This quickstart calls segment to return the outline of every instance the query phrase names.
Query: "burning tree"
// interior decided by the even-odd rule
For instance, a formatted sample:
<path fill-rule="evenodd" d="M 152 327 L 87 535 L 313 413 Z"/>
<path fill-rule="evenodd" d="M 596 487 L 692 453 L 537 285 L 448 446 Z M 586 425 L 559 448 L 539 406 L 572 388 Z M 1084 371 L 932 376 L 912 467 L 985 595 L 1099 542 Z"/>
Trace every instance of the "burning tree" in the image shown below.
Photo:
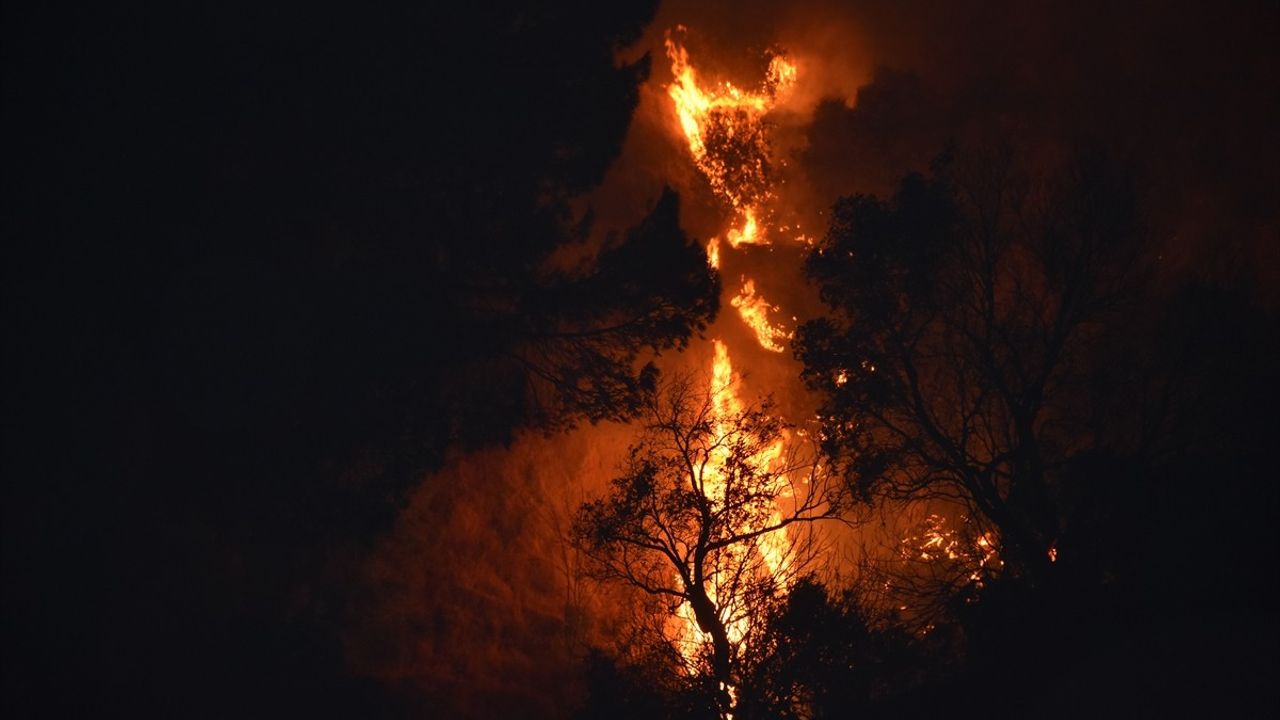
<path fill-rule="evenodd" d="M 740 650 L 755 618 L 806 566 L 813 548 L 812 522 L 836 516 L 842 508 L 839 485 L 801 444 L 786 445 L 787 426 L 771 414 L 768 402 L 737 409 L 724 400 L 725 387 L 704 392 L 686 380 L 674 381 L 647 404 L 647 424 L 605 497 L 582 505 L 574 529 L 575 541 L 593 557 L 597 579 L 624 583 L 668 602 L 671 622 L 686 629 L 679 634 L 694 637 L 696 652 L 681 651 L 697 671 L 717 682 L 722 712 L 731 710 Z M 787 534 L 788 527 L 801 525 L 811 532 Z"/>
<path fill-rule="evenodd" d="M 1055 560 L 1065 512 L 1064 467 L 1098 441 L 1090 380 L 1105 331 L 1133 282 L 1139 236 L 1132 192 L 1100 161 L 1081 161 L 1058 182 L 1039 181 L 1019 172 L 1011 152 L 982 155 L 977 164 L 957 169 L 940 163 L 933 178 L 909 176 L 891 202 L 858 195 L 838 202 L 829 235 L 808 261 L 807 270 L 833 313 L 803 326 L 796 351 L 805 364 L 804 378 L 825 400 L 821 411 L 825 448 L 864 498 L 935 499 L 961 503 L 967 515 L 995 525 L 1009 569 L 1030 577 Z"/>

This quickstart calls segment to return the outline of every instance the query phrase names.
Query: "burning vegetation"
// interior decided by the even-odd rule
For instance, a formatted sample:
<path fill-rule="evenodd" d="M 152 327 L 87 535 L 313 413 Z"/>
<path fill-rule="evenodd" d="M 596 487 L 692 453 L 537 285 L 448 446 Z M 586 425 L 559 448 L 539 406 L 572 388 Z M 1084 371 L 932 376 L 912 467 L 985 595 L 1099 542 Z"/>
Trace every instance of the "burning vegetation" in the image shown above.
<path fill-rule="evenodd" d="M 6 12 L 6 96 L 18 125 L 6 235 L 10 251 L 5 523 L 5 709 L 11 717 L 333 717 L 774 719 L 957 717 L 1270 716 L 1279 630 L 1267 568 L 1275 556 L 1274 409 L 1278 406 L 1276 102 L 1280 15 L 1272 3 L 1159 5 L 1094 2 L 712 3 L 629 1 L 586 5 L 487 3 L 307 11 L 108 7 L 73 14 L 30 3 Z"/>
<path fill-rule="evenodd" d="M 823 460 L 805 430 L 782 423 L 770 405 L 746 406 L 740 397 L 728 341 L 717 337 L 705 388 L 680 380 L 648 407 L 645 441 L 632 447 L 622 475 L 612 481 L 605 498 L 585 504 L 578 514 L 575 542 L 593 558 L 595 578 L 620 583 L 669 601 L 667 631 L 652 641 L 674 647 L 690 677 L 714 679 L 713 703 L 724 718 L 738 713 L 740 693 L 770 613 L 784 606 L 794 583 L 823 567 L 830 569 L 831 544 L 815 540 L 815 521 L 840 519 L 846 528 L 860 524 L 845 478 L 832 473 L 841 466 L 840 453 Z M 686 49 L 668 33 L 665 44 L 673 78 L 667 94 L 691 158 L 716 198 L 731 211 L 731 225 L 707 243 L 708 265 L 718 270 L 722 252 L 769 243 L 776 168 L 769 116 L 778 98 L 804 79 L 783 53 L 771 57 L 760 91 L 748 92 L 727 81 L 708 83 L 695 68 Z M 993 530 L 970 537 L 945 528 L 946 519 L 933 513 L 886 554 L 861 570 L 864 585 L 873 577 L 886 577 L 874 605 L 897 612 L 909 609 L 903 602 L 934 607 L 967 585 L 977 589 L 1001 563 Z M 782 354 L 796 335 L 772 321 L 780 309 L 758 293 L 754 279 L 743 275 L 739 291 L 729 301 L 762 350 Z M 822 415 L 817 437 L 828 443 L 835 436 Z M 923 633 L 943 618 L 918 612 Z M 850 373 L 840 370 L 836 385 L 844 387 Z M 875 371 L 869 359 L 860 368 Z"/>
<path fill-rule="evenodd" d="M 909 175 L 889 201 L 855 194 L 837 202 L 824 239 L 795 238 L 808 251 L 803 270 L 821 293 L 826 312 L 791 331 L 776 319 L 787 311 L 765 298 L 749 263 L 725 297 L 759 349 L 775 355 L 795 351 L 807 387 L 821 402 L 815 419 L 784 423 L 769 405 L 743 407 L 732 371 L 736 333 L 715 337 L 708 385 L 694 394 L 686 383 L 654 410 L 646 432 L 660 431 L 665 444 L 636 446 L 605 498 L 582 507 L 577 537 L 595 561 L 596 575 L 667 599 L 665 631 L 653 641 L 672 649 L 690 683 L 704 680 L 708 711 L 727 717 L 819 716 L 832 698 L 814 675 L 781 680 L 776 664 L 795 640 L 797 607 L 855 628 L 863 664 L 910 656 L 920 675 L 861 686 L 858 703 L 913 688 L 937 658 L 964 653 L 968 618 L 988 612 L 1004 587 L 1056 588 L 1080 509 L 1070 497 L 1070 473 L 1104 436 L 1115 453 L 1136 450 L 1096 424 L 1097 400 L 1082 391 L 1111 348 L 1107 325 L 1140 284 L 1147 243 L 1124 180 L 1104 158 L 1082 154 L 1046 171 L 1006 144 L 970 147 L 959 161 L 942 155 L 929 176 Z M 804 70 L 779 49 L 767 57 L 767 70 L 754 89 L 701 73 L 677 30 L 664 38 L 672 79 L 667 88 L 674 122 L 692 163 L 729 219 L 706 243 L 708 264 L 721 271 L 730 255 L 767 247 L 789 230 L 774 223 L 787 160 L 776 151 L 774 111 L 806 82 Z M 815 540 L 818 521 L 838 521 L 839 532 Z M 798 466 L 793 459 L 812 438 L 819 450 Z"/>

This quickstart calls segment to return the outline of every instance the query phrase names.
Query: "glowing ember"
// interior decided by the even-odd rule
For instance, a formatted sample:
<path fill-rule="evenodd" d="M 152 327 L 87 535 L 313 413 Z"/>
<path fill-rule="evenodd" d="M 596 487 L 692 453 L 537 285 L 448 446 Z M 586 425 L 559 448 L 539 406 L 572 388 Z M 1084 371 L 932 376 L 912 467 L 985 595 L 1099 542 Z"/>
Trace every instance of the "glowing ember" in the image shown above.
<path fill-rule="evenodd" d="M 731 300 L 731 305 L 737 309 L 742 319 L 754 332 L 761 347 L 774 352 L 783 352 L 785 342 L 793 337 L 795 333 L 789 332 L 770 322 L 769 313 L 778 309 L 756 294 L 754 281 L 746 279 L 738 295 Z"/>
<path fill-rule="evenodd" d="M 968 581 L 981 588 L 985 574 L 1003 566 L 1003 562 L 999 557 L 997 539 L 992 532 L 983 532 L 975 537 L 967 536 L 956 529 L 947 527 L 946 517 L 930 513 L 921 524 L 916 534 L 909 535 L 901 541 L 900 554 L 903 558 L 929 562 L 943 561 L 956 565 Z"/>

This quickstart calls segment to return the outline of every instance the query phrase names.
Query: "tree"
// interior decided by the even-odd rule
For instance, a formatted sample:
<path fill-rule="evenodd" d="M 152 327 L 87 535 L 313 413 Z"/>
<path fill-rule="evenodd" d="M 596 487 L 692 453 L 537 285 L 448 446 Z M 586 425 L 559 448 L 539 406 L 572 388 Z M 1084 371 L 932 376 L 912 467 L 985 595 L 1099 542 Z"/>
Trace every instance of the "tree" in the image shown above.
<path fill-rule="evenodd" d="M 876 703 L 919 689 L 919 681 L 930 674 L 932 661 L 927 652 L 932 638 L 919 637 L 867 605 L 863 597 L 865 578 L 845 588 L 829 588 L 813 576 L 801 578 L 793 585 L 784 601 L 771 607 L 762 632 L 756 633 L 748 650 L 745 687 L 734 715 L 739 718 L 828 718 L 881 715 L 874 713 Z"/>
<path fill-rule="evenodd" d="M 585 417 L 591 421 L 632 419 L 641 411 L 643 398 L 654 391 L 658 373 L 652 361 L 640 365 L 637 360 L 671 349 L 683 350 L 691 337 L 702 332 L 718 311 L 720 287 L 718 274 L 708 266 L 704 250 L 679 228 L 679 195 L 667 188 L 650 214 L 622 238 L 611 238 L 588 272 L 573 277 L 558 272 L 531 284 L 511 300 L 521 315 L 506 317 L 512 348 L 509 356 L 519 362 L 510 375 L 522 379 L 531 421 L 544 427 L 565 426 Z"/>
<path fill-rule="evenodd" d="M 932 177 L 908 176 L 890 202 L 859 195 L 838 201 L 828 236 L 808 259 L 806 269 L 832 313 L 802 326 L 797 346 L 807 384 L 822 395 L 823 446 L 863 498 L 942 499 L 960 502 L 972 516 L 996 525 L 1010 570 L 1031 576 L 1047 565 L 1062 528 L 1062 468 L 1096 441 L 1089 381 L 1098 347 L 1134 285 L 1141 236 L 1132 192 L 1101 158 L 1082 156 L 1055 180 L 1037 179 L 1021 171 L 1012 152 L 989 152 L 966 166 L 939 161 Z"/>
<path fill-rule="evenodd" d="M 687 380 L 676 380 L 651 397 L 645 408 L 647 421 L 641 440 L 631 448 L 619 476 L 611 480 L 607 496 L 583 504 L 575 521 L 574 538 L 594 559 L 596 578 L 626 584 L 667 601 L 672 615 L 687 606 L 701 632 L 710 637 L 710 657 L 700 656 L 701 669 L 719 685 L 721 712 L 731 711 L 732 701 L 728 691 L 737 682 L 738 652 L 752 622 L 787 581 L 804 567 L 809 545 L 804 539 L 785 541 L 782 530 L 836 516 L 843 508 L 838 485 L 801 443 L 783 443 L 789 437 L 785 423 L 770 414 L 767 401 L 735 412 L 719 396 L 726 388 L 699 391 Z"/>

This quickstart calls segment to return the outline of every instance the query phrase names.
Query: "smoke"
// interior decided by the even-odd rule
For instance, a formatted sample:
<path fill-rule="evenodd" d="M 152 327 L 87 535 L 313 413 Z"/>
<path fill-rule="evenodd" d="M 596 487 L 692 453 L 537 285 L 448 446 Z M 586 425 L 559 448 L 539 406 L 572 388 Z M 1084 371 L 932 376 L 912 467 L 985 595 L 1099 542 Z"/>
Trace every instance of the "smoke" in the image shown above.
<path fill-rule="evenodd" d="M 569 543 L 569 528 L 577 506 L 611 477 L 631 436 L 627 428 L 605 424 L 560 435 L 521 434 L 510 447 L 456 456 L 442 471 L 424 479 L 390 535 L 376 549 L 365 567 L 365 604 L 348 637 L 348 657 L 357 671 L 390 683 L 410 686 L 438 714 L 451 717 L 563 717 L 582 693 L 575 664 L 597 633 L 592 624 L 608 613 L 584 595 L 581 560 Z"/>

